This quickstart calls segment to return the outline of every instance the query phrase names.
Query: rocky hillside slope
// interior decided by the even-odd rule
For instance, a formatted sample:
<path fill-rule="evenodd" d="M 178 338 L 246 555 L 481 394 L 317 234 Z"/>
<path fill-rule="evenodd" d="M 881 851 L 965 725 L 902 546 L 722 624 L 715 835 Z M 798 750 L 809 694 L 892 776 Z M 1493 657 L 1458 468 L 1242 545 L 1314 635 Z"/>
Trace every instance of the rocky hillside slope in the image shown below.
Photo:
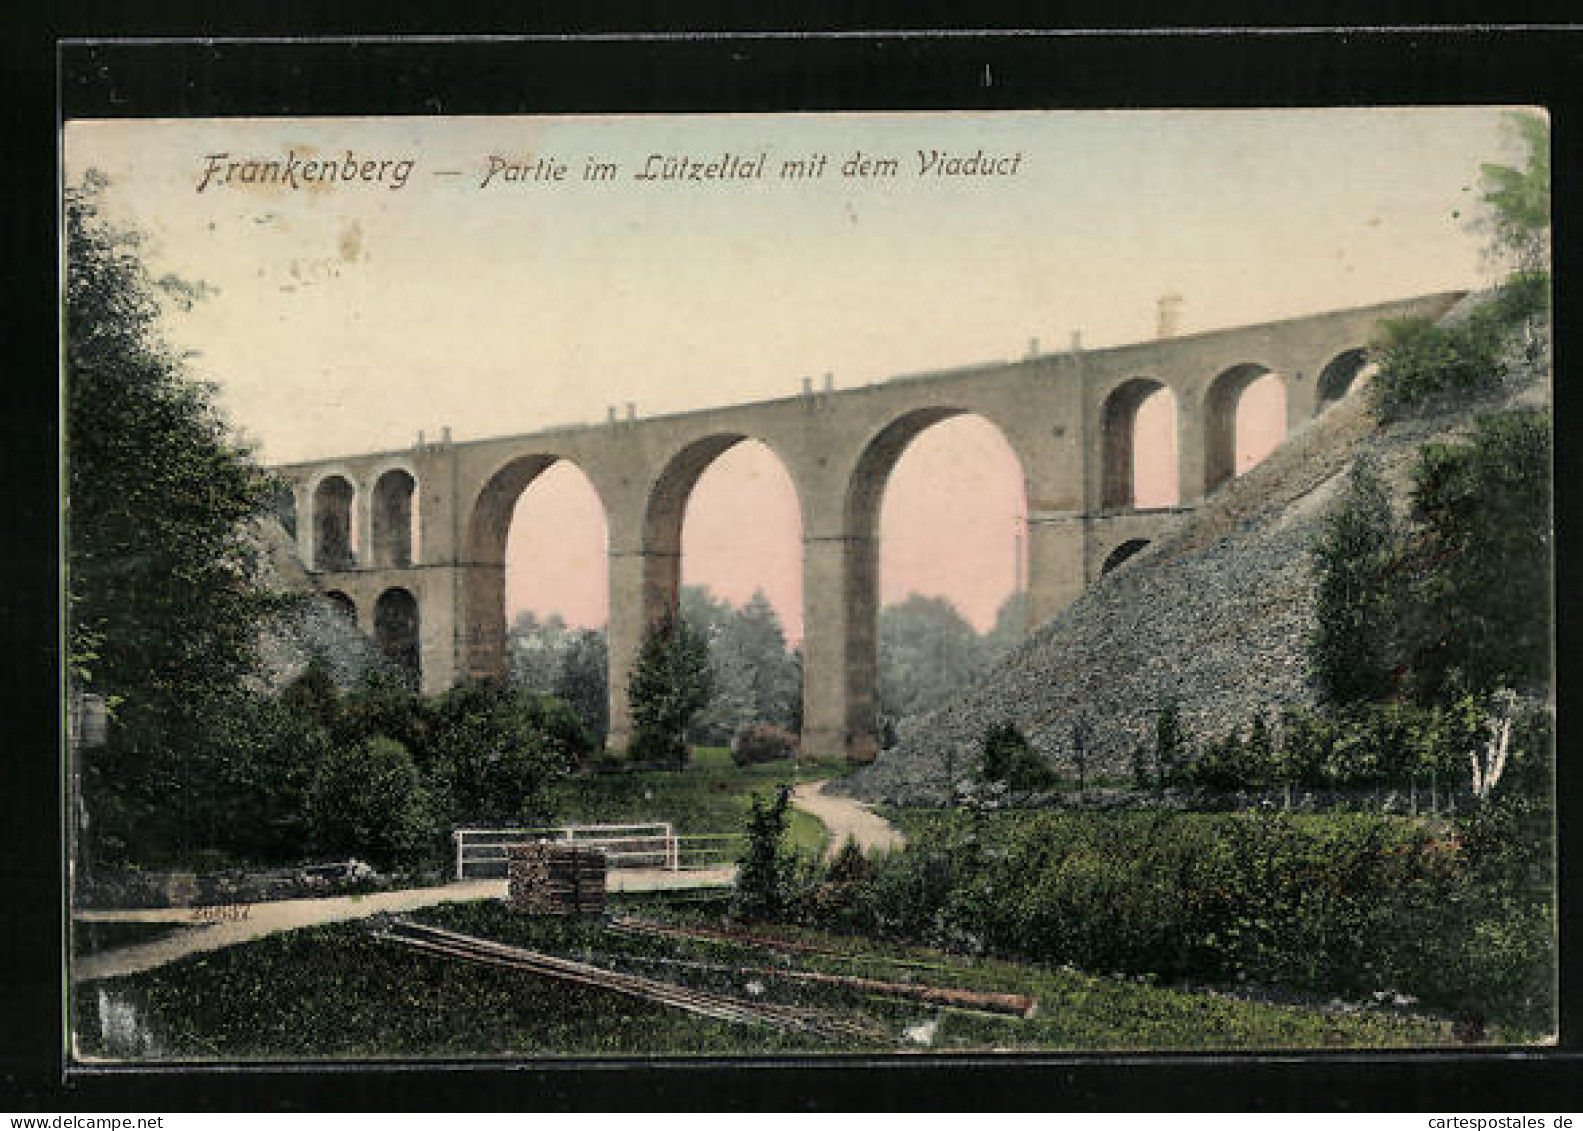
<path fill-rule="evenodd" d="M 1296 432 L 1264 462 L 1218 490 L 1142 552 L 1108 575 L 996 665 L 963 695 L 902 726 L 901 743 L 835 789 L 866 800 L 935 805 L 949 797 L 951 784 L 971 774 L 985 730 L 1001 721 L 1015 723 L 1039 751 L 1069 773 L 1072 726 L 1081 718 L 1092 728 L 1090 773 L 1126 774 L 1134 744 L 1151 741 L 1156 712 L 1174 698 L 1186 728 L 1194 738 L 1216 737 L 1254 717 L 1316 701 L 1303 653 L 1313 626 L 1314 587 L 1309 549 L 1355 458 L 1373 456 L 1401 512 L 1410 504 L 1411 469 L 1420 444 L 1452 437 L 1476 409 L 1499 407 L 1498 401 L 1464 405 L 1438 416 L 1377 428 L 1363 396 L 1352 395 Z M 1504 401 L 1547 399 L 1549 361 L 1513 350 Z M 1446 316 L 1454 321 L 1481 299 L 1472 296 Z"/>
<path fill-rule="evenodd" d="M 308 600 L 282 623 L 266 632 L 259 643 L 263 683 L 268 689 L 277 690 L 301 673 L 313 658 L 324 664 L 337 684 L 344 688 L 354 685 L 367 671 L 386 667 L 378 647 L 323 596 L 297 557 L 294 540 L 276 518 L 265 518 L 256 523 L 254 536 L 259 549 L 259 582 L 268 587 L 308 594 Z"/>

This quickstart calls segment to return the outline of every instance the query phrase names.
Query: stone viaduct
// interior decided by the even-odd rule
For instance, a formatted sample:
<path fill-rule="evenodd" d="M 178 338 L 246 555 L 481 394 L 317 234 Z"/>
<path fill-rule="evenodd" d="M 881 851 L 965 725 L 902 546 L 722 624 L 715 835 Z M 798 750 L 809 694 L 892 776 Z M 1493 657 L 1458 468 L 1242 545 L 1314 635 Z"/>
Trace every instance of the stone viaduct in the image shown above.
<path fill-rule="evenodd" d="M 958 414 L 978 414 L 999 429 L 1022 465 L 1029 521 L 1027 578 L 1029 625 L 1049 620 L 1104 571 L 1234 474 L 1236 406 L 1244 389 L 1264 373 L 1279 374 L 1285 389 L 1288 432 L 1315 415 L 1349 388 L 1382 319 L 1442 316 L 1461 295 L 1441 293 L 1371 306 L 1097 350 L 1081 350 L 905 377 L 841 391 L 805 387 L 800 395 L 756 403 L 465 442 L 420 443 L 408 449 L 291 464 L 278 469 L 293 487 L 281 510 L 311 576 L 432 693 L 469 678 L 503 676 L 506 667 L 505 554 L 508 528 L 518 496 L 546 469 L 562 458 L 581 468 L 604 503 L 608 536 L 610 745 L 620 749 L 631 735 L 626 683 L 646 628 L 677 607 L 682 523 L 690 492 L 711 461 L 742 440 L 760 440 L 782 461 L 800 500 L 804 551 L 804 749 L 866 757 L 876 749 L 878 517 L 888 475 L 911 440 L 929 426 Z M 1144 511 L 1133 504 L 1133 420 L 1142 401 L 1163 386 L 1177 403 L 1180 506 Z"/>

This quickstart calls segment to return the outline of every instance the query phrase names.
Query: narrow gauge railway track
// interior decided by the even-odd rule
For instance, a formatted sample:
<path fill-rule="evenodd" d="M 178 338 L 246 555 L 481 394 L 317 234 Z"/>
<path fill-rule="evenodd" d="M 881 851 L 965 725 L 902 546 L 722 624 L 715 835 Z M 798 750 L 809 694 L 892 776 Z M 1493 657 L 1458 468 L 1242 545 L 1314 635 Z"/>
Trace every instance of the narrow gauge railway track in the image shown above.
<path fill-rule="evenodd" d="M 732 996 L 625 973 L 404 920 L 395 920 L 375 933 L 378 938 L 407 949 L 441 957 L 516 970 L 533 975 L 614 992 L 629 997 L 673 1007 L 700 1016 L 736 1024 L 759 1025 L 831 1040 L 872 1040 L 878 1035 L 872 1027 L 864 1026 L 809 1009 L 747 1001 Z"/>

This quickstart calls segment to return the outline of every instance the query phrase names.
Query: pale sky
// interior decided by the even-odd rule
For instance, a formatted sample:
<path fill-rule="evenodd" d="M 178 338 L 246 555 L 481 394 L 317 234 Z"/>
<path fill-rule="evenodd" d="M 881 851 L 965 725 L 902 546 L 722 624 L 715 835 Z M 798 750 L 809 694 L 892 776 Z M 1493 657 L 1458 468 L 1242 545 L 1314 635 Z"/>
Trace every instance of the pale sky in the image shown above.
<path fill-rule="evenodd" d="M 1152 338 L 1159 295 L 1181 294 L 1181 331 L 1191 332 L 1482 284 L 1479 235 L 1470 231 L 1479 162 L 1519 157 L 1499 108 L 731 116 L 73 122 L 66 129 L 67 180 L 93 166 L 110 176 L 109 211 L 146 232 L 151 269 L 209 283 L 217 293 L 168 325 L 266 463 L 410 446 L 419 430 L 470 439 L 603 419 L 607 405 L 635 401 L 641 416 L 787 395 L 829 371 L 842 388 L 906 373 L 1024 356 L 1032 337 L 1058 351 L 1078 329 L 1087 348 Z M 1012 587 L 1021 490 L 1012 453 L 989 424 L 966 417 L 926 431 L 899 463 L 882 515 L 882 599 L 899 601 L 910 591 L 948 595 L 982 628 Z M 798 522 L 788 480 L 767 450 L 746 445 L 723 456 L 698 485 L 684 531 L 684 576 L 738 602 L 763 586 L 795 636 L 800 635 Z M 564 464 L 525 493 L 512 530 L 508 604 L 588 625 L 604 620 L 603 519 L 586 481 Z M 228 161 L 345 158 L 388 162 L 381 183 L 273 185 L 216 184 Z M 707 182 L 634 180 L 652 155 L 764 157 L 762 179 Z M 1150 403 L 1139 423 L 1139 502 L 1174 496 L 1168 406 Z M 1019 159 L 1013 175 L 967 178 L 920 174 L 920 151 Z M 897 158 L 893 178 L 842 177 L 840 168 L 856 154 Z M 505 180 L 505 169 L 542 159 L 567 165 L 564 180 Z M 822 178 L 780 179 L 782 162 L 823 155 Z M 1258 444 L 1273 442 L 1250 402 L 1242 431 Z M 581 179 L 590 157 L 618 166 L 611 181 Z"/>

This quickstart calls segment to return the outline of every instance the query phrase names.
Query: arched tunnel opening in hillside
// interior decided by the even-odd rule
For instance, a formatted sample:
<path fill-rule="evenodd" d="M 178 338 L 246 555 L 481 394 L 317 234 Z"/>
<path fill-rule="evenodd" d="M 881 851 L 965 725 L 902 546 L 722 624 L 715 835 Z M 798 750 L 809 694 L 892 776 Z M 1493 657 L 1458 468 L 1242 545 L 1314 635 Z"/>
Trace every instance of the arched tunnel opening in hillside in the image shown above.
<path fill-rule="evenodd" d="M 339 590 L 329 590 L 324 595 L 327 602 L 334 611 L 351 625 L 355 627 L 357 623 L 357 611 L 355 603 L 349 595 Z"/>

